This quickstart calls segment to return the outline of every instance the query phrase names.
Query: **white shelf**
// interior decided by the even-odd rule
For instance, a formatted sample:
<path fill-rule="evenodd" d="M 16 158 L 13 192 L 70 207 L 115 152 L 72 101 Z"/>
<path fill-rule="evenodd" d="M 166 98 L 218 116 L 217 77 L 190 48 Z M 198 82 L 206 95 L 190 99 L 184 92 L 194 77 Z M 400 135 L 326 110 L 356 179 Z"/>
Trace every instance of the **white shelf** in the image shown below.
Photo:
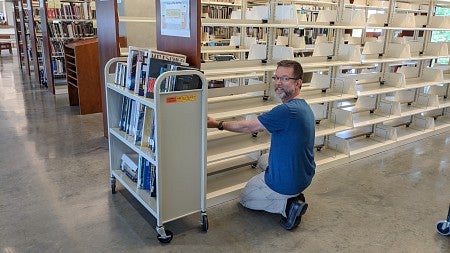
<path fill-rule="evenodd" d="M 233 46 L 202 46 L 201 51 L 202 53 L 209 54 L 224 54 L 243 53 L 248 52 L 251 50 L 248 48 L 237 48 Z"/>
<path fill-rule="evenodd" d="M 213 206 L 224 202 L 229 200 L 238 198 L 240 191 L 252 177 L 260 173 L 260 170 L 251 168 L 250 166 L 246 166 L 241 168 L 222 173 L 220 175 L 216 175 L 208 176 L 207 194 L 206 197 L 208 206 Z"/>
<path fill-rule="evenodd" d="M 119 16 L 119 22 L 136 23 L 156 23 L 156 18 L 145 17 L 141 17 L 123 16 Z"/>
<path fill-rule="evenodd" d="M 260 151 L 267 150 L 270 146 L 269 142 L 270 138 L 269 134 L 265 132 L 259 132 L 256 138 L 251 135 L 253 134 L 245 134 L 235 135 L 231 137 L 218 140 L 208 141 L 208 145 L 207 158 L 208 163 L 216 162 L 224 159 L 252 153 L 256 151 Z"/>
<path fill-rule="evenodd" d="M 319 124 L 316 124 L 315 135 L 317 137 L 329 135 L 339 132 L 351 129 L 353 127 L 339 124 L 326 119 L 327 120 L 321 120 Z"/>
<path fill-rule="evenodd" d="M 253 114 L 258 114 L 269 111 L 274 107 L 279 104 L 279 102 L 273 101 L 264 101 L 262 98 L 259 97 L 255 98 L 251 98 L 243 100 L 237 101 L 233 101 L 230 103 L 221 103 L 217 105 L 214 105 L 214 108 L 212 108 L 210 103 L 208 110 L 208 114 L 213 117 L 219 119 L 226 119 L 234 117 L 243 116 Z"/>
<path fill-rule="evenodd" d="M 157 215 L 157 205 L 155 197 L 151 197 L 150 192 L 147 190 L 138 189 L 137 186 L 136 182 L 133 182 L 125 173 L 118 169 L 113 169 L 111 172 L 118 181 L 147 209 L 152 215 L 156 217 Z"/>
<path fill-rule="evenodd" d="M 216 1 L 202 0 L 201 3 L 203 5 L 210 5 L 227 6 L 241 6 L 241 3 L 228 2 Z"/>
<path fill-rule="evenodd" d="M 121 131 L 117 128 L 110 128 L 110 134 L 114 136 L 120 140 L 122 142 L 127 144 L 134 152 L 142 154 L 143 156 L 153 164 L 158 165 L 157 161 L 155 159 L 155 155 L 150 148 L 134 145 L 134 141 L 133 137 L 127 134 L 123 131 Z"/>

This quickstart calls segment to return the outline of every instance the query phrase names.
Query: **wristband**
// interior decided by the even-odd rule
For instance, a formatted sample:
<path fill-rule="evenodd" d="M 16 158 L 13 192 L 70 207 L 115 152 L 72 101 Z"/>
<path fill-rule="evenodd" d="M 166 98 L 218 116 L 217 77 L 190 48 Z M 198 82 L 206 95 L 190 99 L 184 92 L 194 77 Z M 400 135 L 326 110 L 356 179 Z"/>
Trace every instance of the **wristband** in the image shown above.
<path fill-rule="evenodd" d="M 224 121 L 220 121 L 217 127 L 219 131 L 220 130 L 223 131 L 224 130 L 224 126 L 223 125 Z"/>

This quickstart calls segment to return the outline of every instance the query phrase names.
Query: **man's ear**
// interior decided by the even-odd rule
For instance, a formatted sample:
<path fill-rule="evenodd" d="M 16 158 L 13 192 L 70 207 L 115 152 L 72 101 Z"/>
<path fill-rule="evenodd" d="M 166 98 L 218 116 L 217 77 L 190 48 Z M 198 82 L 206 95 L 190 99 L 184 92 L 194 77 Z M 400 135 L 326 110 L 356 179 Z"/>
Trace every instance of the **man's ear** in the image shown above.
<path fill-rule="evenodd" d="M 301 88 L 302 86 L 302 79 L 298 79 L 297 82 L 298 87 Z"/>

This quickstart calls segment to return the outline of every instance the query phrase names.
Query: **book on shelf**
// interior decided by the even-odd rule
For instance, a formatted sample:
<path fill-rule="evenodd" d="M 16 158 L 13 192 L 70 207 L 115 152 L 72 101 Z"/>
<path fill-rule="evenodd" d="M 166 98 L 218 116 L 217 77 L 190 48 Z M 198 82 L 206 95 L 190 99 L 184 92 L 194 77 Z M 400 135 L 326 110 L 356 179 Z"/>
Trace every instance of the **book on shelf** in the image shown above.
<path fill-rule="evenodd" d="M 143 157 L 140 157 L 139 164 L 139 174 L 138 185 L 141 189 L 150 191 L 149 192 L 152 197 L 156 197 L 156 166 L 152 164 L 147 160 Z"/>
<path fill-rule="evenodd" d="M 138 173 L 138 177 L 137 184 L 138 188 L 143 189 L 149 189 L 150 175 L 149 170 L 150 172 L 150 166 L 151 166 L 150 162 L 143 157 L 142 156 L 139 158 Z"/>
<path fill-rule="evenodd" d="M 153 163 L 150 169 L 150 193 L 151 197 L 156 197 L 156 186 L 157 188 L 156 181 L 156 166 L 154 166 Z"/>
<path fill-rule="evenodd" d="M 133 154 L 122 154 L 121 159 L 121 163 L 120 167 L 121 171 L 125 173 L 131 180 L 136 182 L 137 181 L 138 169 L 139 155 L 135 153 L 131 153 Z"/>
<path fill-rule="evenodd" d="M 126 133 L 129 135 L 134 136 L 135 134 L 135 132 L 134 132 L 136 128 L 135 129 L 136 116 L 135 118 L 137 103 L 135 100 L 131 99 L 129 104 L 128 111 L 126 127 Z"/>
<path fill-rule="evenodd" d="M 128 112 L 129 103 L 131 103 L 131 98 L 124 96 L 122 98 L 121 115 L 120 114 L 119 129 L 122 131 L 126 131 L 127 118 Z"/>
<path fill-rule="evenodd" d="M 187 65 L 186 60 L 186 56 L 184 55 L 167 52 L 163 51 L 155 50 L 150 50 L 148 76 L 148 80 L 145 85 L 146 85 L 145 90 L 145 96 L 148 98 L 154 98 L 154 89 L 155 81 L 164 70 L 168 64 L 181 65 Z"/>
<path fill-rule="evenodd" d="M 201 89 L 202 83 L 198 75 L 177 75 L 176 76 L 172 76 L 166 79 L 163 87 L 161 87 L 161 91 L 164 92 L 177 91 L 184 90 Z M 187 66 L 182 66 L 174 64 L 167 64 L 164 68 L 165 71 L 169 71 L 192 70 L 199 70 L 195 68 Z"/>
<path fill-rule="evenodd" d="M 123 96 L 122 100 L 121 109 L 119 120 L 119 130 L 124 132 L 131 137 L 130 140 L 136 145 L 150 148 L 154 153 L 156 149 L 154 138 L 155 133 L 154 118 L 154 113 L 152 108 L 145 106 L 145 105 L 126 96 Z"/>
<path fill-rule="evenodd" d="M 128 134 L 134 134 L 131 132 L 133 129 L 134 119 L 133 115 L 135 114 L 136 103 L 137 102 L 132 99 L 128 97 L 124 96 L 122 100 L 121 112 L 119 125 L 119 129 L 124 132 Z"/>
<path fill-rule="evenodd" d="M 153 151 L 155 151 L 154 142 L 154 125 L 153 127 L 154 121 L 154 113 L 151 107 L 145 107 L 144 114 L 142 132 L 141 143 L 139 144 L 143 147 L 148 147 Z"/>
<path fill-rule="evenodd" d="M 138 62 L 136 66 L 136 83 L 137 87 L 135 90 L 135 94 L 139 94 L 137 95 L 142 96 L 144 95 L 145 87 L 146 83 L 148 79 L 148 64 L 146 61 L 149 59 L 147 58 L 149 57 L 145 56 L 144 62 Z"/>
<path fill-rule="evenodd" d="M 129 52 L 127 60 L 126 85 L 127 88 L 134 91 L 136 86 L 136 82 L 140 76 L 141 74 L 141 70 L 143 66 L 147 66 L 148 60 L 149 50 L 144 48 L 139 48 L 131 46 L 129 48 Z M 135 93 L 139 93 L 139 86 L 139 80 L 137 84 L 138 88 Z M 143 92 L 145 90 L 142 90 L 142 94 Z"/>
<path fill-rule="evenodd" d="M 141 145 L 143 133 L 144 123 L 144 119 L 146 107 L 145 105 L 138 102 L 136 108 L 135 123 L 134 140 L 134 144 L 139 145 Z"/>

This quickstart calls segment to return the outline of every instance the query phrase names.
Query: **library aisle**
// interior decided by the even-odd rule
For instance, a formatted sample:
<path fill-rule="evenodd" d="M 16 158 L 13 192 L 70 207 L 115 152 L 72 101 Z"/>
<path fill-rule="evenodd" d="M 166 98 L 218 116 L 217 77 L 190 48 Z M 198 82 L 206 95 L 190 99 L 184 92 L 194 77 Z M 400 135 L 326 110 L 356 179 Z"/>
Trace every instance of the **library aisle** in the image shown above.
<path fill-rule="evenodd" d="M 78 108 L 69 106 L 67 94 L 54 95 L 31 82 L 28 76 L 21 74 L 15 57 L 1 55 L 0 64 L 0 252 L 248 252 L 450 252 L 450 238 L 438 235 L 435 230 L 435 223 L 446 218 L 450 196 L 450 132 L 434 136 L 341 166 L 321 172 L 315 177 L 311 187 L 305 193 L 309 206 L 300 226 L 291 232 L 284 230 L 279 224 L 279 216 L 245 209 L 234 200 L 208 209 L 209 229 L 207 233 L 200 232 L 197 214 L 166 223 L 166 227 L 174 232 L 175 236 L 170 244 L 162 245 L 156 240 L 155 219 L 118 184 L 118 194 L 112 195 L 109 186 L 108 151 L 107 140 L 103 137 L 102 114 L 78 115 Z"/>

